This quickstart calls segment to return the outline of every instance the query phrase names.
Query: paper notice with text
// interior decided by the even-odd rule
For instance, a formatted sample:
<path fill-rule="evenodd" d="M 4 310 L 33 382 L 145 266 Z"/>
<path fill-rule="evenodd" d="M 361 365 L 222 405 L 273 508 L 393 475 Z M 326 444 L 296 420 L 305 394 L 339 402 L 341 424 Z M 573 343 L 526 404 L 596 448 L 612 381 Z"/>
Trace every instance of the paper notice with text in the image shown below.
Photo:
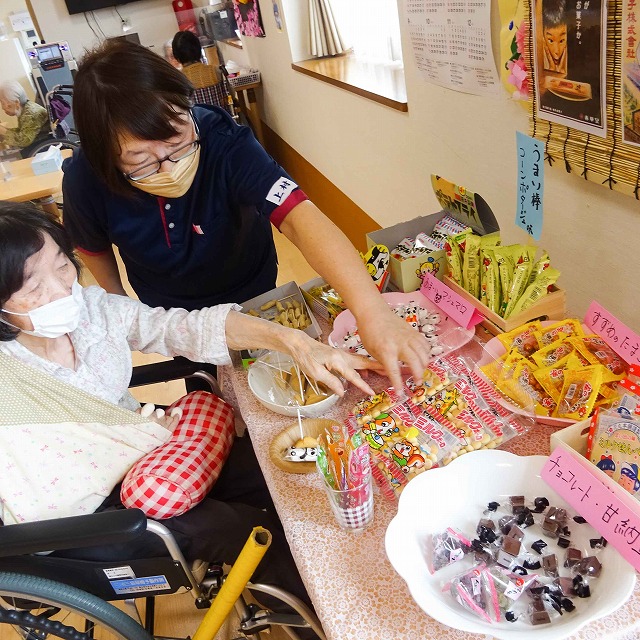
<path fill-rule="evenodd" d="M 455 90 L 482 95 L 496 95 L 499 90 L 499 80 L 492 51 L 490 18 L 491 8 L 490 0 L 405 0 L 405 10 L 414 56 L 419 69 L 427 81 Z"/>

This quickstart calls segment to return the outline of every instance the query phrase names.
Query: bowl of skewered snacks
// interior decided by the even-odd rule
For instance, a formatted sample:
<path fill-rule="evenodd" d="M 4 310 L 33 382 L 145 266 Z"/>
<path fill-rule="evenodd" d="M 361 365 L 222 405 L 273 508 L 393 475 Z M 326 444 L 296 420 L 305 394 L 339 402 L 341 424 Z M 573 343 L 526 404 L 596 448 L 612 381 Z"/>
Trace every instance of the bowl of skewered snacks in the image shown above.
<path fill-rule="evenodd" d="M 269 351 L 254 362 L 249 369 L 248 378 L 249 387 L 259 402 L 269 409 L 279 414 L 294 417 L 298 415 L 307 418 L 317 418 L 323 415 L 337 403 L 339 396 L 331 391 L 323 384 L 309 378 L 297 365 L 291 356 L 274 351 Z"/>

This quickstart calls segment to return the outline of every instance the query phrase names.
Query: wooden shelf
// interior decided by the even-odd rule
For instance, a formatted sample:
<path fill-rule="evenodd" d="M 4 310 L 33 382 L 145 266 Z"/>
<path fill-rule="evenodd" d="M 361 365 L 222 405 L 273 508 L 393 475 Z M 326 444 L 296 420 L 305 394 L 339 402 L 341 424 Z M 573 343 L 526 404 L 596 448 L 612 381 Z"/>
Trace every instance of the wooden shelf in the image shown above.
<path fill-rule="evenodd" d="M 308 60 L 292 63 L 292 69 L 346 90 L 403 112 L 408 112 L 408 107 L 403 69 L 381 64 L 362 62 L 350 55 L 327 58 Z"/>
<path fill-rule="evenodd" d="M 238 38 L 233 38 L 235 39 L 231 39 L 221 40 L 222 43 L 239 49 L 243 49 L 243 45 L 241 40 Z"/>

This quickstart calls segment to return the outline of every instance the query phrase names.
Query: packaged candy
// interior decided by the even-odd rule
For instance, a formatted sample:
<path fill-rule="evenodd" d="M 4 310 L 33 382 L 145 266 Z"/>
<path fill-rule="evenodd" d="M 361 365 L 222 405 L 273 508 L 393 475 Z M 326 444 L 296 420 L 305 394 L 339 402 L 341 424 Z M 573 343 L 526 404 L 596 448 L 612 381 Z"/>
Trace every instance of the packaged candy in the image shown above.
<path fill-rule="evenodd" d="M 398 392 L 392 387 L 389 388 L 377 394 L 367 397 L 356 403 L 353 412 L 357 423 L 361 425 L 376 419 L 380 414 L 387 413 L 392 407 L 406 399 L 406 397 L 402 391 Z"/>
<path fill-rule="evenodd" d="M 529 277 L 532 267 L 532 260 L 535 253 L 535 248 L 523 246 L 519 252 L 515 254 L 515 265 L 513 277 L 508 293 L 502 304 L 503 312 L 503 317 L 508 318 L 514 310 L 516 304 L 519 300 L 527 287 Z"/>
<path fill-rule="evenodd" d="M 566 319 L 542 328 L 537 336 L 541 347 L 547 346 L 559 340 L 571 337 L 584 335 L 580 321 L 576 319 Z"/>
<path fill-rule="evenodd" d="M 499 246 L 494 249 L 494 253 L 498 266 L 501 291 L 501 303 L 500 310 L 505 309 L 509 294 L 515 267 L 514 246 Z"/>
<path fill-rule="evenodd" d="M 478 299 L 480 296 L 480 263 L 479 259 L 480 243 L 480 237 L 474 234 L 466 234 L 463 264 L 463 286 L 473 297 Z"/>
<path fill-rule="evenodd" d="M 498 602 L 494 602 L 493 611 L 496 621 L 500 621 L 502 615 L 512 608 L 515 602 L 530 588 L 535 586 L 538 582 L 538 575 L 532 574 L 522 576 L 509 571 L 497 566 L 491 566 L 486 568 L 483 574 L 483 579 L 488 582 L 487 586 L 490 593 L 495 592 Z"/>
<path fill-rule="evenodd" d="M 600 364 L 606 367 L 618 380 L 627 372 L 627 365 L 622 358 L 605 343 L 603 339 L 596 335 L 590 335 L 572 341 L 580 352 L 593 364 Z"/>
<path fill-rule="evenodd" d="M 544 270 L 547 270 L 550 266 L 550 259 L 548 254 L 546 250 L 544 250 L 541 256 L 534 264 L 530 275 L 529 284 L 532 284 Z"/>
<path fill-rule="evenodd" d="M 541 328 L 541 324 L 539 320 L 535 320 L 515 329 L 511 331 L 497 336 L 499 340 L 508 352 L 515 350 L 522 355 L 528 358 L 539 349 L 540 345 L 536 334 Z"/>
<path fill-rule="evenodd" d="M 573 352 L 576 348 L 571 340 L 558 340 L 532 354 L 531 357 L 537 365 L 539 367 L 546 367 L 553 366 Z"/>
<path fill-rule="evenodd" d="M 457 576 L 452 580 L 443 586 L 443 591 L 451 594 L 464 608 L 473 613 L 488 623 L 494 622 L 491 615 L 494 600 L 483 577 L 483 573 L 487 565 L 481 564 Z"/>
<path fill-rule="evenodd" d="M 557 417 L 578 420 L 582 420 L 589 416 L 594 407 L 602 380 L 602 370 L 598 365 L 573 371 L 566 371 L 562 393 L 554 414 Z"/>
<path fill-rule="evenodd" d="M 540 368 L 532 372 L 537 381 L 544 389 L 548 395 L 552 397 L 556 404 L 559 400 L 561 392 L 563 387 L 565 371 L 571 368 L 571 354 L 558 361 L 555 365 Z"/>
<path fill-rule="evenodd" d="M 514 389 L 513 381 L 530 397 L 534 404 L 534 409 L 537 414 L 549 416 L 556 410 L 557 404 L 553 397 L 547 393 L 543 386 L 538 382 L 534 374 L 534 367 L 527 361 L 521 361 L 516 366 L 513 380 L 503 382 L 512 393 Z M 506 383 L 511 382 L 511 384 Z"/>
<path fill-rule="evenodd" d="M 493 247 L 481 247 L 480 255 L 481 273 L 480 301 L 491 310 L 498 314 L 500 308 L 501 296 L 498 267 Z"/>
<path fill-rule="evenodd" d="M 640 417 L 625 413 L 621 414 L 615 410 L 601 411 L 592 420 L 591 450 L 588 454 L 590 461 L 602 471 L 608 475 L 631 495 L 639 499 L 640 482 L 639 469 L 637 461 L 640 456 Z"/>
<path fill-rule="evenodd" d="M 449 527 L 445 531 L 434 534 L 428 534 L 426 542 L 426 554 L 427 566 L 431 574 L 433 574 L 442 568 L 462 559 L 466 553 L 471 552 L 471 542 L 459 531 L 453 528 Z"/>
<path fill-rule="evenodd" d="M 549 288 L 554 284 L 560 276 L 560 272 L 556 269 L 552 268 L 548 268 L 538 275 L 534 281 L 525 288 L 524 292 L 520 295 L 511 309 L 507 308 L 504 315 L 505 318 L 516 315 L 532 306 L 548 293 Z"/>
<path fill-rule="evenodd" d="M 468 229 L 468 227 L 448 214 L 435 223 L 432 234 L 436 234 L 455 235 Z"/>

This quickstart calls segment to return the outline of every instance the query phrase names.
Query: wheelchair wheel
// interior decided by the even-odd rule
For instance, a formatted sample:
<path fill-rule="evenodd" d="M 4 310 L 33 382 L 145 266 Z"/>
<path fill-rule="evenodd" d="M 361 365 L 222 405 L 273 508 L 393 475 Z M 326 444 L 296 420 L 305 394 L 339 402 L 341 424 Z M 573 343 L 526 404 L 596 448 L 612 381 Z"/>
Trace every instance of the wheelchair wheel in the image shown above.
<path fill-rule="evenodd" d="M 57 139 L 52 137 L 50 138 L 44 139 L 29 149 L 28 153 L 28 157 L 32 157 L 39 153 L 44 151 L 52 146 L 60 146 L 61 150 L 74 150 L 80 147 L 80 143 L 68 138 L 63 138 Z"/>
<path fill-rule="evenodd" d="M 151 636 L 133 619 L 112 605 L 93 595 L 70 586 L 34 576 L 10 573 L 0 573 L 0 636 L 21 638 L 25 640 L 41 640 L 57 638 L 67 640 L 153 640 Z M 14 633 L 10 636 L 6 635 L 3 629 L 11 628 Z"/>

